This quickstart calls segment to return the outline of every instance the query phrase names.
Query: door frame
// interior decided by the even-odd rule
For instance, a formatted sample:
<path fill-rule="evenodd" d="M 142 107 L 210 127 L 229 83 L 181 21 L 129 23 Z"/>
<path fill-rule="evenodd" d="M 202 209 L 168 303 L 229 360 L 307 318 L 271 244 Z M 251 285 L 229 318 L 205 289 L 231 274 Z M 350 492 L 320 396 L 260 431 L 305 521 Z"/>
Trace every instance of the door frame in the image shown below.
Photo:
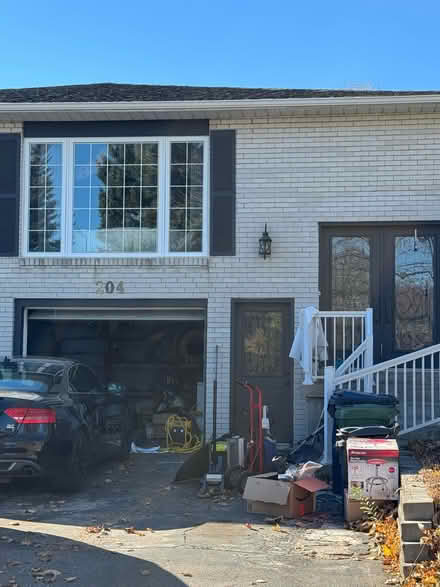
<path fill-rule="evenodd" d="M 330 254 L 330 239 L 334 236 L 367 236 L 371 237 L 370 262 L 370 282 L 369 305 L 374 308 L 373 318 L 374 346 L 374 362 L 381 362 L 385 357 L 389 359 L 406 354 L 405 352 L 395 352 L 392 348 L 392 339 L 395 320 L 394 314 L 395 284 L 395 269 L 394 250 L 390 246 L 390 240 L 395 236 L 401 236 L 398 231 L 406 231 L 410 237 L 412 228 L 417 228 L 420 237 L 425 233 L 437 236 L 438 240 L 437 244 L 440 249 L 440 221 L 416 221 L 359 222 L 323 223 L 319 224 L 319 283 L 320 299 L 319 306 L 321 310 L 331 310 L 331 279 Z M 435 252 L 433 261 L 434 275 L 434 311 L 440 301 L 440 255 Z M 439 315 L 434 314 L 433 329 L 433 345 L 437 342 L 440 335 L 440 312 Z M 385 279 L 387 266 L 391 271 Z M 391 289 L 389 281 L 392 272 L 392 279 Z M 383 294 L 388 288 L 388 295 Z"/>
<path fill-rule="evenodd" d="M 287 304 L 289 315 L 288 334 L 293 342 L 294 327 L 295 298 L 265 298 L 231 298 L 230 346 L 230 383 L 229 420 L 230 424 L 229 428 L 231 433 L 233 426 L 233 422 L 235 403 L 235 395 L 234 391 L 235 385 L 235 372 L 237 364 L 236 355 L 236 350 L 238 323 L 237 319 L 239 306 L 249 304 Z M 294 383 L 294 360 L 288 357 L 290 366 L 288 375 L 289 379 L 289 384 L 292 395 L 292 442 L 294 437 L 295 417 L 294 394 L 293 381 Z"/>

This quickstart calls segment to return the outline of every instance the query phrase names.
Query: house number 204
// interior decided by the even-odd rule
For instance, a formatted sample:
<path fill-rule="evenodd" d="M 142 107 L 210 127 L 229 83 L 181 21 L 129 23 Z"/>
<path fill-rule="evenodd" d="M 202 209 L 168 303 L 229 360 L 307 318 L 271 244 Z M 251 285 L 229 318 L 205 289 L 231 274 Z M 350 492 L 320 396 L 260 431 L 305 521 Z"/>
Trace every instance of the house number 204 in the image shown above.
<path fill-rule="evenodd" d="M 116 283 L 112 281 L 106 281 L 108 282 L 100 281 L 96 281 L 96 295 L 104 295 L 106 294 L 111 295 L 117 293 L 121 294 L 125 293 L 124 282 L 120 281 Z"/>

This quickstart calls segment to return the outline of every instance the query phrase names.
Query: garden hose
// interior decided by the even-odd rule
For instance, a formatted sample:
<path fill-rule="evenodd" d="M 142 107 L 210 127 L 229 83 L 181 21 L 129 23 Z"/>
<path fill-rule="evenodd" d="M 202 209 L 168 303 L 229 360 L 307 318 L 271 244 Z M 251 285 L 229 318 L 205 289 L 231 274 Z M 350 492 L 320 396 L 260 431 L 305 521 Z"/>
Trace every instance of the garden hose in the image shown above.
<path fill-rule="evenodd" d="M 192 421 L 189 419 L 175 415 L 171 415 L 168 419 L 165 425 L 166 440 L 167 444 L 167 449 L 169 452 L 182 453 L 192 453 L 201 449 L 201 442 L 198 436 L 192 433 Z M 184 438 L 183 442 L 176 442 L 172 432 L 176 428 L 183 430 Z"/>

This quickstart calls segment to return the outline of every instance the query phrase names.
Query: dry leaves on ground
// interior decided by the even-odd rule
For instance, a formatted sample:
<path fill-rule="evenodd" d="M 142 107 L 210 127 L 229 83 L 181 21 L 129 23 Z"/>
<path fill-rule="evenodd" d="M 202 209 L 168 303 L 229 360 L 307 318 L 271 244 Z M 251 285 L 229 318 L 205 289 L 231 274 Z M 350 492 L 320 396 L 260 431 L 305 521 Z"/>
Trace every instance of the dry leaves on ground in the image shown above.
<path fill-rule="evenodd" d="M 384 559 L 384 566 L 385 564 L 392 573 L 399 573 L 400 539 L 397 522 L 391 515 L 382 521 L 376 522 L 375 527 L 376 540 L 381 546 L 381 548 Z"/>

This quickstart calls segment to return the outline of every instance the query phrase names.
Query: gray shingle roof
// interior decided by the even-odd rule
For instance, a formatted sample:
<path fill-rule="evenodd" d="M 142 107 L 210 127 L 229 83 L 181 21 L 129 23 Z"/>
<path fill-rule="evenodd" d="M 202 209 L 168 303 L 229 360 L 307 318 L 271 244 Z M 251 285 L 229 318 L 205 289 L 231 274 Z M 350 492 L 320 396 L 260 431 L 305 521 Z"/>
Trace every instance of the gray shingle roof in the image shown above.
<path fill-rule="evenodd" d="M 72 85 L 13 89 L 0 89 L 0 103 L 41 102 L 114 102 L 147 101 L 171 101 L 269 99 L 308 98 L 349 97 L 366 96 L 393 96 L 438 94 L 438 91 L 392 91 L 358 90 L 276 89 L 251 88 L 212 87 L 130 84 L 101 83 L 97 84 Z"/>

